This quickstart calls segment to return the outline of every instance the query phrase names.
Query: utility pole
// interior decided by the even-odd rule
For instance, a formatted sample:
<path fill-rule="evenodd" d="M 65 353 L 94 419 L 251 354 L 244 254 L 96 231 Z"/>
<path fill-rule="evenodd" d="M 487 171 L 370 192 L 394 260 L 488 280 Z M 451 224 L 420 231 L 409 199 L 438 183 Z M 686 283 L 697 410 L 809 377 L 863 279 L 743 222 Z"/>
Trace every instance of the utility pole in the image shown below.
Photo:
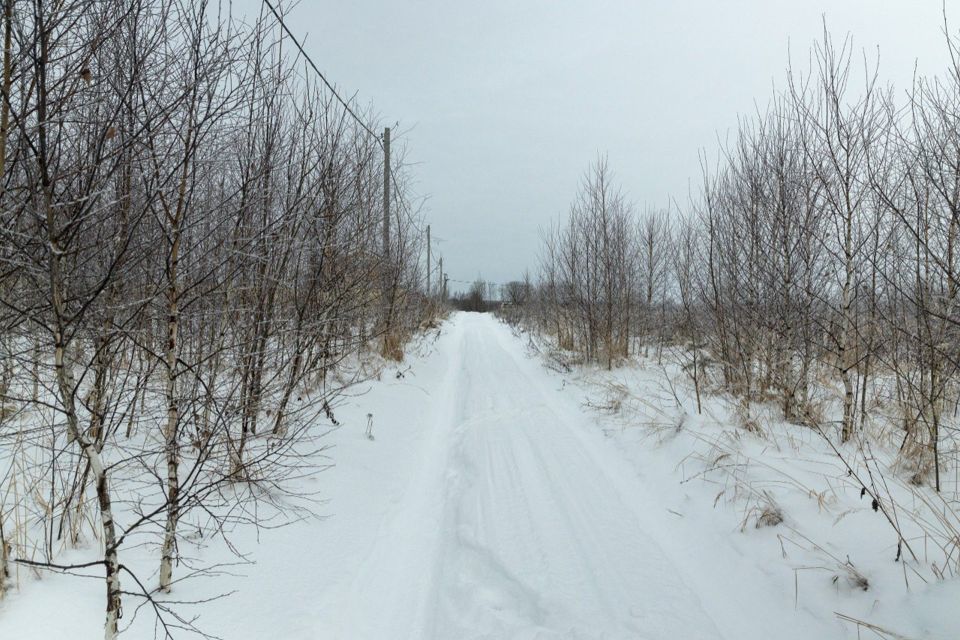
<path fill-rule="evenodd" d="M 443 268 L 443 260 L 442 255 L 439 259 L 439 280 L 438 284 L 440 287 L 440 297 L 441 303 L 445 302 L 445 288 L 446 284 L 445 282 Z"/>
<path fill-rule="evenodd" d="M 391 276 L 390 239 L 390 193 L 391 179 L 390 156 L 390 128 L 386 127 L 383 136 L 384 164 L 383 172 L 384 176 L 383 211 L 383 244 L 382 251 L 383 255 L 382 286 L 383 323 L 385 349 L 389 339 L 388 335 L 391 329 L 391 303 L 390 298 Z"/>
<path fill-rule="evenodd" d="M 426 295 L 429 300 L 431 296 L 431 230 L 429 223 L 426 228 L 427 242 L 427 259 L 426 282 Z"/>
<path fill-rule="evenodd" d="M 384 160 L 383 229 L 383 254 L 386 266 L 390 265 L 390 199 L 391 176 L 390 153 L 390 127 L 384 129 L 383 140 Z"/>

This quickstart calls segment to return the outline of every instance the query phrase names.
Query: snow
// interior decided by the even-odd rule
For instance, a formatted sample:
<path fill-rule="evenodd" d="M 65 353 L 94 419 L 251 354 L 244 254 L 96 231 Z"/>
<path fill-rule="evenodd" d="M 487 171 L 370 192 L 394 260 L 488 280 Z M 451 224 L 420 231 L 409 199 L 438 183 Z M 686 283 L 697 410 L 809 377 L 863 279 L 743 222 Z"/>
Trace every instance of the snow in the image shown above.
<path fill-rule="evenodd" d="M 234 594 L 186 609 L 204 631 L 226 639 L 280 638 L 409 639 L 431 638 L 762 639 L 857 638 L 857 627 L 840 619 L 835 611 L 916 638 L 960 638 L 957 580 L 925 584 L 912 577 L 910 592 L 904 588 L 904 566 L 893 562 L 890 534 L 866 503 L 861 505 L 813 434 L 780 424 L 770 440 L 736 435 L 692 411 L 681 389 L 680 407 L 664 390 L 667 371 L 648 364 L 615 372 L 588 371 L 561 374 L 548 370 L 522 339 L 490 315 L 459 313 L 443 325 L 438 339 L 361 388 L 336 413 L 343 426 L 324 437 L 335 466 L 303 482 L 303 490 L 323 495 L 322 518 L 300 520 L 282 528 L 234 531 L 230 541 L 253 561 L 214 577 L 177 584 L 170 598 L 199 600 L 232 590 Z M 48 574 L 41 579 L 21 579 L 21 589 L 0 604 L 0 638 L 100 638 L 103 581 Z M 754 527 L 756 498 L 744 486 L 773 497 L 785 516 L 781 526 Z M 871 581 L 867 593 L 846 582 L 815 545 L 844 561 L 847 555 Z M 211 543 L 188 551 L 202 563 L 228 562 L 233 556 Z M 151 614 L 143 609 L 123 637 L 151 638 L 155 633 Z M 614 381 L 628 401 L 606 414 L 593 410 Z M 129 551 L 125 562 L 156 563 L 150 548 Z M 711 466 L 722 449 L 736 465 L 728 472 Z M 719 400 L 707 400 L 715 421 L 727 421 Z M 824 478 L 834 478 L 833 493 L 818 494 Z M 373 441 L 364 436 L 368 413 L 373 415 Z M 130 624 L 132 597 L 123 622 Z"/>
<path fill-rule="evenodd" d="M 373 544 L 371 570 L 363 571 L 351 589 L 353 605 L 335 629 L 345 637 L 463 638 L 468 637 L 651 637 L 717 638 L 716 629 L 663 551 L 642 533 L 637 514 L 629 505 L 629 486 L 621 486 L 604 467 L 593 444 L 575 423 L 579 412 L 523 354 L 510 334 L 488 316 L 461 315 L 438 350 L 452 354 L 438 373 L 439 406 L 425 417 L 432 434 L 421 467 Z"/>
<path fill-rule="evenodd" d="M 753 406 L 753 423 L 761 426 L 758 434 L 743 428 L 734 399 L 720 394 L 705 396 L 703 414 L 697 415 L 693 388 L 669 353 L 660 360 L 651 355 L 616 371 L 581 368 L 566 376 L 587 407 L 592 407 L 599 427 L 629 463 L 655 500 L 674 517 L 649 519 L 644 527 L 660 541 L 674 541 L 688 551 L 679 561 L 698 593 L 710 594 L 708 611 L 727 637 L 890 638 L 927 638 L 941 640 L 960 639 L 960 616 L 948 602 L 960 602 L 960 581 L 956 576 L 958 532 L 956 483 L 939 500 L 929 487 L 914 487 L 896 473 L 894 448 L 870 448 L 871 466 L 889 509 L 894 511 L 905 536 L 920 557 L 917 561 L 896 561 L 897 537 L 882 515 L 872 509 L 870 497 L 861 497 L 861 485 L 817 431 L 783 421 L 776 407 Z M 857 475 L 868 476 L 860 453 L 852 443 L 839 450 Z M 757 523 L 767 505 L 774 506 L 784 522 L 772 527 Z M 719 575 L 728 578 L 729 589 L 717 591 L 713 582 Z M 935 528 L 934 510 L 953 525 Z M 937 572 L 955 577 L 939 581 Z M 954 574 L 943 570 L 952 563 Z"/>

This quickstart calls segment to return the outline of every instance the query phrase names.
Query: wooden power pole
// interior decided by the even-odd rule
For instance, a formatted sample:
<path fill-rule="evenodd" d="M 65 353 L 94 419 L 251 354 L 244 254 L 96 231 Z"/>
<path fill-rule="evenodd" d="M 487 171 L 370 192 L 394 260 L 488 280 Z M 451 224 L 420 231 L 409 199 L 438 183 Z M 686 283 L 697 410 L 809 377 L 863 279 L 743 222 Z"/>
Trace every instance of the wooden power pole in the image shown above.
<path fill-rule="evenodd" d="M 390 151 L 390 128 L 386 127 L 383 136 L 384 164 L 383 172 L 384 176 L 383 211 L 383 234 L 382 305 L 384 340 L 384 353 L 388 347 L 389 335 L 391 328 L 392 303 L 390 294 L 392 275 L 390 251 L 390 208 L 391 196 L 390 192 L 391 182 Z"/>
<path fill-rule="evenodd" d="M 431 228 L 429 223 L 426 228 L 427 244 L 427 259 L 426 282 L 426 293 L 428 300 L 431 296 Z"/>
<path fill-rule="evenodd" d="M 384 160 L 383 229 L 383 253 L 386 266 L 389 268 L 390 262 L 390 198 L 391 178 L 390 151 L 390 127 L 384 129 L 383 140 Z"/>

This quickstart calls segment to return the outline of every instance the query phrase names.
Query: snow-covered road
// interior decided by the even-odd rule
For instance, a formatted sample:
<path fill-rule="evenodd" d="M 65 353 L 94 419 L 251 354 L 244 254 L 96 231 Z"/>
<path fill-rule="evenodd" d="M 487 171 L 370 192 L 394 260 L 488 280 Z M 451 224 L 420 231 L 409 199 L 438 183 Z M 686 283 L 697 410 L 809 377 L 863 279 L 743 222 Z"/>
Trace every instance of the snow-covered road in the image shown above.
<path fill-rule="evenodd" d="M 458 314 L 438 344 L 436 355 L 445 361 L 438 372 L 443 385 L 434 391 L 425 417 L 430 435 L 423 443 L 421 463 L 375 538 L 375 543 L 349 591 L 341 629 L 345 637 L 398 638 L 720 638 L 720 634 L 680 572 L 653 538 L 647 535 L 635 510 L 645 489 L 634 475 L 616 471 L 578 420 L 583 420 L 581 411 L 536 362 L 524 357 L 522 342 L 490 315 Z"/>
<path fill-rule="evenodd" d="M 232 545 L 252 560 L 217 575 L 178 584 L 173 595 L 187 612 L 197 612 L 199 628 L 226 639 L 448 640 L 557 638 L 603 640 L 753 640 L 774 637 L 784 640 L 845 637 L 836 622 L 794 603 L 797 596 L 789 567 L 771 570 L 757 561 L 756 542 L 732 538 L 729 518 L 710 509 L 710 494 L 691 500 L 672 471 L 676 460 L 649 455 L 641 466 L 621 449 L 621 439 L 605 437 L 595 415 L 581 407 L 582 394 L 527 353 L 525 342 L 490 315 L 459 313 L 444 323 L 438 339 L 421 343 L 404 364 L 388 366 L 379 380 L 359 386 L 336 412 L 342 426 L 323 437 L 336 466 L 302 482 L 301 493 L 324 497 L 315 510 L 328 518 L 299 520 L 277 529 L 240 528 L 229 533 Z M 24 590 L 0 606 L 0 638 L 21 637 L 24 628 L 32 638 L 99 637 L 102 623 L 101 582 L 51 574 L 25 583 Z M 140 640 L 156 637 L 151 616 L 130 614 L 124 637 Z M 203 548 L 185 547 L 205 563 L 235 562 L 235 556 L 214 544 Z M 145 548 L 135 560 L 148 572 L 156 558 Z M 374 441 L 364 436 L 368 413 L 374 416 Z M 38 615 L 38 610 L 58 609 L 60 616 Z M 766 543 L 777 545 L 773 532 Z"/>

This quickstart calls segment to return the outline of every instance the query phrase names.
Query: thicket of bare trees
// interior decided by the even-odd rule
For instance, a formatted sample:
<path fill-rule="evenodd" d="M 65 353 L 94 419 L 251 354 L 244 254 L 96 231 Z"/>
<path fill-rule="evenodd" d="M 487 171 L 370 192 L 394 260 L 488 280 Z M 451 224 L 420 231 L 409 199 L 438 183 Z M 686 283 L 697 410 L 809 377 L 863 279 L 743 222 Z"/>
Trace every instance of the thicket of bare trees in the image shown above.
<path fill-rule="evenodd" d="M 670 238 L 666 211 L 649 209 L 640 216 L 635 216 L 632 206 L 615 183 L 606 159 L 600 158 L 585 175 L 577 197 L 565 223 L 548 230 L 544 235 L 539 299 L 550 328 L 562 348 L 581 351 L 588 360 L 602 362 L 609 368 L 618 360 L 631 354 L 657 332 L 666 292 L 667 255 L 663 250 Z"/>
<path fill-rule="evenodd" d="M 395 352 L 430 309 L 420 290 L 419 254 L 423 243 L 417 216 L 402 202 L 405 182 L 401 162 L 392 169 L 394 205 L 389 260 L 383 253 L 384 163 L 374 115 L 353 116 L 311 75 L 269 12 L 247 25 L 229 15 L 227 5 L 186 0 L 124 2 L 4 0 L 2 103 L 0 107 L 0 551 L 0 595 L 20 570 L 104 570 L 107 638 L 116 636 L 122 614 L 147 603 L 157 611 L 166 631 L 189 625 L 162 596 L 190 571 L 178 564 L 184 522 L 205 535 L 225 535 L 230 525 L 257 518 L 247 500 L 282 500 L 290 478 L 310 471 L 304 449 L 334 420 L 331 404 L 344 382 L 332 375 L 340 364 L 364 350 Z M 124 548 L 156 544 L 157 573 L 138 576 L 123 560 Z M 100 546 L 100 556 L 80 565 L 58 563 L 62 549 Z"/>
<path fill-rule="evenodd" d="M 870 421 L 897 424 L 902 459 L 911 480 L 941 489 L 945 445 L 955 450 L 960 312 L 957 299 L 960 219 L 960 59 L 955 39 L 948 42 L 954 64 L 943 77 L 919 79 L 906 95 L 881 84 L 876 65 L 858 63 L 849 39 L 837 45 L 828 34 L 812 49 L 809 73 L 790 70 L 785 90 L 775 95 L 766 111 L 742 121 L 715 167 L 704 163 L 703 180 L 685 215 L 648 212 L 637 217 L 613 183 L 605 160 L 592 166 L 565 222 L 544 235 L 539 286 L 525 316 L 562 346 L 606 367 L 648 346 L 678 345 L 698 398 L 706 385 L 737 397 L 747 420 L 753 403 L 774 401 L 788 420 L 816 427 L 837 444 L 858 439 Z"/>

